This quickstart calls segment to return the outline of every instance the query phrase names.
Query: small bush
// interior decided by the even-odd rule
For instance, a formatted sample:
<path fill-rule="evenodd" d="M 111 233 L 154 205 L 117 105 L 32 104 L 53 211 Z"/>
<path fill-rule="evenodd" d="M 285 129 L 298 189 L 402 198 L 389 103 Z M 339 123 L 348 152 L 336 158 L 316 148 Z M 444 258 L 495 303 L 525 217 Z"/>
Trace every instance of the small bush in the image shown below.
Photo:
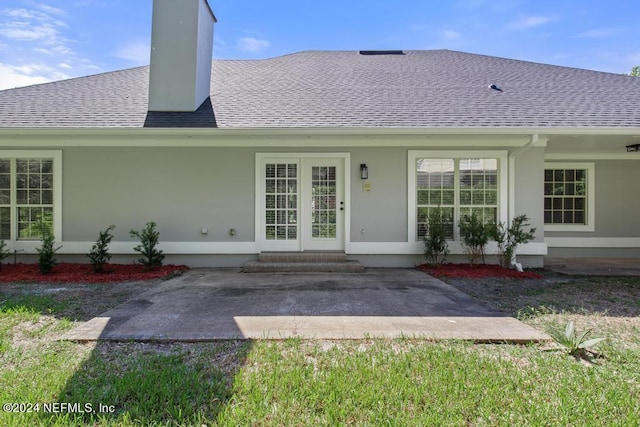
<path fill-rule="evenodd" d="M 523 214 L 512 219 L 511 226 L 507 228 L 505 224 L 501 222 L 491 227 L 492 238 L 497 242 L 498 250 L 498 258 L 502 266 L 506 268 L 510 267 L 518 245 L 526 243 L 534 239 L 536 228 L 530 228 L 528 232 L 523 229 L 530 226 L 528 217 Z"/>
<path fill-rule="evenodd" d="M 2 261 L 5 259 L 10 255 L 10 253 L 7 248 L 6 243 L 4 240 L 0 240 L 0 267 L 1 269 Z"/>
<path fill-rule="evenodd" d="M 165 256 L 162 252 L 156 248 L 159 242 L 159 232 L 155 230 L 156 224 L 155 222 L 149 222 L 142 231 L 131 230 L 130 235 L 139 239 L 141 243 L 133 249 L 144 257 L 138 260 L 139 263 L 150 269 L 161 266 Z"/>
<path fill-rule="evenodd" d="M 112 257 L 108 250 L 108 246 L 114 237 L 112 232 L 115 228 L 115 225 L 111 225 L 105 230 L 100 232 L 98 239 L 92 247 L 90 252 L 86 255 L 89 257 L 94 273 L 104 273 L 104 266 Z"/>
<path fill-rule="evenodd" d="M 431 210 L 428 217 L 428 225 L 427 232 L 423 238 L 424 248 L 424 252 L 427 262 L 432 265 L 438 266 L 444 263 L 449 252 L 446 233 L 447 215 L 439 206 L 438 208 Z"/>
<path fill-rule="evenodd" d="M 43 274 L 49 274 L 57 263 L 55 256 L 55 253 L 62 247 L 54 248 L 55 238 L 51 229 L 51 226 L 47 224 L 42 224 L 40 225 L 42 232 L 42 246 L 36 249 L 39 255 L 39 271 Z"/>
<path fill-rule="evenodd" d="M 491 225 L 483 223 L 476 213 L 472 212 L 471 216 L 466 215 L 459 223 L 460 233 L 462 240 L 463 247 L 468 256 L 470 265 L 474 265 L 479 259 L 482 259 L 482 263 L 485 264 L 485 247 L 490 239 L 491 231 Z"/>

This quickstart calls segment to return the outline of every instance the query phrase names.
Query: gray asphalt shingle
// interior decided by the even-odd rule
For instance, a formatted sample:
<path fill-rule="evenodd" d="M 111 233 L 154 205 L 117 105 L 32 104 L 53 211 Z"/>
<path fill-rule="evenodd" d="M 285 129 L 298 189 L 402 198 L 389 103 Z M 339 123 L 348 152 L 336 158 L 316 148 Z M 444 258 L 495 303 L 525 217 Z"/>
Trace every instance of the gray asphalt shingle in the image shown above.
<path fill-rule="evenodd" d="M 264 60 L 213 60 L 211 103 L 206 103 L 195 113 L 147 113 L 148 66 L 16 89 L 0 91 L 0 128 L 135 128 L 146 127 L 299 128 L 390 128 L 543 127 L 640 128 L 640 78 L 445 50 L 406 51 L 404 55 L 362 55 L 355 51 L 307 51 Z M 491 83 L 503 91 L 488 88 Z"/>

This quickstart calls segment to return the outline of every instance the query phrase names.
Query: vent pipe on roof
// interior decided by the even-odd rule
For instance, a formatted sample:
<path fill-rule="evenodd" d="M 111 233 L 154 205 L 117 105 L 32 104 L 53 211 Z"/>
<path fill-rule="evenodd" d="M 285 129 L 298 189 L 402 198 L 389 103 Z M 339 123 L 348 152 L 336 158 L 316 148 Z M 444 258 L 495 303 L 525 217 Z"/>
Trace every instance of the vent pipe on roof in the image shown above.
<path fill-rule="evenodd" d="M 206 0 L 153 0 L 153 9 L 149 87 L 149 111 L 161 111 L 194 112 L 210 95 L 210 88 L 213 42 L 213 29 L 216 19 Z"/>

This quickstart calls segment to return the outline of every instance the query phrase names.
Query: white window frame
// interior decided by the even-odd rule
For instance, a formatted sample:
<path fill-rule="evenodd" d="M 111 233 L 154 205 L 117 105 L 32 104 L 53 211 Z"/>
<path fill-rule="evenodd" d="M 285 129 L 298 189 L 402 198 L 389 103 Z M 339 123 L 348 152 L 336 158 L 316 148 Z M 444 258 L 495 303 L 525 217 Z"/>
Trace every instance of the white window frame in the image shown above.
<path fill-rule="evenodd" d="M 504 150 L 447 151 L 439 150 L 408 150 L 408 157 L 407 169 L 408 177 L 408 242 L 417 242 L 417 182 L 416 163 L 418 159 L 452 159 L 456 160 L 463 159 L 497 159 L 498 163 L 498 211 L 497 216 L 498 221 L 508 222 L 508 151 Z M 456 200 L 456 206 L 459 206 L 459 200 Z M 458 235 L 456 233 L 454 227 L 454 235 Z"/>
<path fill-rule="evenodd" d="M 53 159 L 53 230 L 56 241 L 61 243 L 62 239 L 62 150 L 0 150 L 0 159 Z M 30 252 L 41 245 L 39 240 L 21 240 L 17 238 L 17 205 L 15 201 L 15 193 L 16 189 L 12 187 L 11 220 L 11 239 L 6 241 L 10 250 L 23 250 Z M 12 180 L 14 179 L 15 169 L 12 173 Z"/>
<path fill-rule="evenodd" d="M 595 163 L 591 162 L 545 162 L 544 169 L 583 169 L 587 171 L 587 201 L 586 205 L 587 213 L 586 218 L 588 223 L 584 224 L 544 224 L 544 230 L 552 232 L 554 231 L 569 232 L 595 232 Z"/>

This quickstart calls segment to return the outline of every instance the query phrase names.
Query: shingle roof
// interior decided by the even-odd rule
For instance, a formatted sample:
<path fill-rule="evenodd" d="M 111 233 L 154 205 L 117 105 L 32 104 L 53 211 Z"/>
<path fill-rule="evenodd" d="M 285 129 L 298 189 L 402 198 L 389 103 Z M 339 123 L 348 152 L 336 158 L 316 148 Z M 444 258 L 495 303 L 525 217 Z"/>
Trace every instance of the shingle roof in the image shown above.
<path fill-rule="evenodd" d="M 16 89 L 0 91 L 0 128 L 117 128 L 162 127 L 277 128 L 389 128 L 534 127 L 640 128 L 640 78 L 445 50 L 407 51 L 403 54 L 363 55 L 355 51 L 307 51 L 264 60 L 213 60 L 211 103 L 206 103 L 195 113 L 147 113 L 148 66 Z M 493 83 L 501 90 L 488 88 Z"/>

